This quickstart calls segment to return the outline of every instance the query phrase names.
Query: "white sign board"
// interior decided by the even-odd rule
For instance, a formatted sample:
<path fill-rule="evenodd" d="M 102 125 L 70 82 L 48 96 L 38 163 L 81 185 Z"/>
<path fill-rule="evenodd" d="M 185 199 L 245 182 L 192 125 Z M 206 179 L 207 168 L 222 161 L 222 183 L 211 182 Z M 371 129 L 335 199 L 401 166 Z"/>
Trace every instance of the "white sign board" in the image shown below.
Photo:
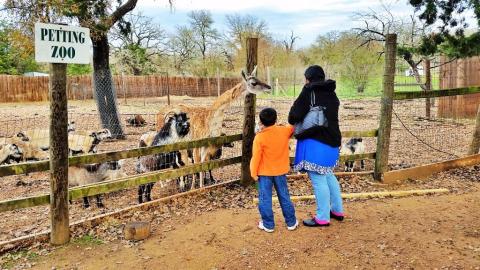
<path fill-rule="evenodd" d="M 54 63 L 64 63 L 87 64 L 91 63 L 91 49 L 90 30 L 87 28 L 74 26 L 70 26 L 54 24 L 36 23 L 35 26 L 35 59 L 37 62 Z"/>

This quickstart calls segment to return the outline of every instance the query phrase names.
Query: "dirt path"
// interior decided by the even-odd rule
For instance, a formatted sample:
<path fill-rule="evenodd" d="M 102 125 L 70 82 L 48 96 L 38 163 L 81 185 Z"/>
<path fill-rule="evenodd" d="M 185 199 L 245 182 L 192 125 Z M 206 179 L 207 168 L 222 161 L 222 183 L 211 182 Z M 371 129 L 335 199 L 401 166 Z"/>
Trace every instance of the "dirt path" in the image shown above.
<path fill-rule="evenodd" d="M 33 269 L 108 269 L 303 269 L 329 269 L 336 267 L 351 269 L 480 269 L 480 189 L 478 183 L 476 190 L 470 193 L 395 199 L 381 199 L 365 201 L 347 202 L 346 207 L 348 218 L 343 223 L 335 222 L 328 228 L 312 228 L 301 227 L 296 231 L 288 232 L 281 221 L 278 205 L 276 211 L 277 227 L 273 235 L 259 231 L 255 226 L 258 216 L 256 209 L 220 210 L 180 220 L 174 219 L 165 222 L 162 227 L 162 231 L 157 230 L 149 239 L 132 247 L 121 241 L 115 241 L 108 244 L 76 243 L 55 251 L 46 257 L 39 258 Z M 305 218 L 313 209 L 313 205 L 299 205 L 297 209 L 298 218 Z"/>

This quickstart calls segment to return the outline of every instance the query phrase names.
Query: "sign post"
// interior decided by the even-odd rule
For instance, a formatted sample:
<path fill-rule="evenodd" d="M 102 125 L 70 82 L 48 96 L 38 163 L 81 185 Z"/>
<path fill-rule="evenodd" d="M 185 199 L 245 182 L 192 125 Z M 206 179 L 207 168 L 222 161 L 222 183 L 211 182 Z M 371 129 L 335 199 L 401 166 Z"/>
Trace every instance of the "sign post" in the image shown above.
<path fill-rule="evenodd" d="M 50 107 L 50 123 L 49 127 L 50 131 L 50 184 L 51 188 L 50 199 L 50 209 L 51 227 L 50 242 L 54 245 L 61 245 L 69 242 L 70 238 L 69 223 L 68 198 L 68 137 L 67 128 L 68 118 L 66 85 L 67 81 L 66 71 L 68 63 L 89 64 L 91 58 L 89 29 L 85 28 L 54 24 L 35 23 L 35 58 L 37 62 L 43 62 L 50 63 L 49 93 Z"/>

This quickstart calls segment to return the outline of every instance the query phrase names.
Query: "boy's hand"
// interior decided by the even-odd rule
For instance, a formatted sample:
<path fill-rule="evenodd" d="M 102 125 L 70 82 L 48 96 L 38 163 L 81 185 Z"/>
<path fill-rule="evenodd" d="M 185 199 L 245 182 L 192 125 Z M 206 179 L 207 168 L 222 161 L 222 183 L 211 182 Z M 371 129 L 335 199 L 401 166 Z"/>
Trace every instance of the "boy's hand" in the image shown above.
<path fill-rule="evenodd" d="M 255 176 L 252 178 L 256 181 L 258 181 L 259 177 L 257 176 Z"/>

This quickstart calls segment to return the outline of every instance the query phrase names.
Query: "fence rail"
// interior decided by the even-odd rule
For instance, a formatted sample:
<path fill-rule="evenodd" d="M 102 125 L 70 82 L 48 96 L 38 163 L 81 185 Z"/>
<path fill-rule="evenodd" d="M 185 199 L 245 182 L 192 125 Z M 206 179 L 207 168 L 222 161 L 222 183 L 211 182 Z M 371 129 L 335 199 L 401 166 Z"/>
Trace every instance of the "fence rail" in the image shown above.
<path fill-rule="evenodd" d="M 171 95 L 181 96 L 185 95 L 196 97 L 217 96 L 218 92 L 222 93 L 240 82 L 238 78 L 222 78 L 180 77 L 171 77 L 163 75 L 137 76 L 128 76 L 114 75 L 113 81 L 118 99 L 119 98 L 157 97 L 166 96 L 168 92 Z M 49 77 L 31 77 L 8 75 L 0 75 L 0 102 L 21 102 L 44 101 L 48 101 L 48 93 Z M 86 75 L 83 76 L 69 76 L 67 82 L 67 95 L 70 100 L 93 99 L 92 76 Z"/>
<path fill-rule="evenodd" d="M 241 157 L 233 157 L 233 158 L 211 161 L 187 166 L 172 170 L 166 170 L 142 174 L 110 181 L 77 187 L 69 189 L 69 199 L 77 199 L 85 197 L 108 193 L 130 188 L 149 183 L 154 183 L 183 176 L 206 171 L 222 167 L 240 163 L 241 161 Z M 0 212 L 3 212 L 32 207 L 50 204 L 50 194 L 43 194 L 35 196 L 10 200 L 0 201 Z M 375 153 L 368 153 L 364 154 L 341 156 L 340 161 L 341 162 L 375 158 Z"/>
<path fill-rule="evenodd" d="M 115 151 L 96 154 L 92 154 L 69 157 L 69 166 L 104 162 L 150 155 L 180 150 L 196 148 L 206 146 L 218 146 L 223 144 L 242 140 L 242 134 L 236 134 L 238 135 L 223 136 L 211 138 L 205 138 L 200 140 L 180 142 L 172 144 L 119 151 Z M 32 162 L 17 164 L 0 166 L 0 177 L 45 171 L 49 171 L 49 160 L 42 161 Z M 345 131 L 341 133 L 345 137 L 376 137 L 378 134 L 378 130 L 368 130 L 366 131 Z"/>
<path fill-rule="evenodd" d="M 394 100 L 418 99 L 423 98 L 429 98 L 444 97 L 451 96 L 464 95 L 475 94 L 480 93 L 480 85 L 475 87 L 467 87 L 447 89 L 442 90 L 428 91 L 422 91 L 400 92 L 394 92 Z"/>
<path fill-rule="evenodd" d="M 211 161 L 192 165 L 173 170 L 167 170 L 133 176 L 119 179 L 112 181 L 103 182 L 69 189 L 69 199 L 75 199 L 113 192 L 149 183 L 153 183 L 187 175 L 210 170 L 230 165 L 236 164 L 241 162 L 241 156 L 227 159 Z M 42 194 L 42 195 L 3 201 L 0 202 L 0 212 L 2 212 L 38 206 L 50 204 L 50 194 Z"/>
<path fill-rule="evenodd" d="M 183 167 L 178 169 L 165 170 L 154 172 L 146 173 L 105 182 L 97 183 L 69 189 L 69 199 L 75 199 L 113 192 L 149 183 L 153 183 L 222 167 L 240 163 L 242 158 L 240 156 L 231 158 L 206 162 Z M 204 146 L 216 146 L 231 142 L 242 140 L 242 134 L 223 136 L 192 141 L 182 142 L 166 145 L 103 153 L 71 157 L 69 159 L 69 166 L 76 165 L 104 162 L 122 159 L 131 158 L 186 149 L 196 148 Z M 50 203 L 50 194 L 42 194 L 36 196 L 0 201 L 0 212 L 26 208 L 37 206 L 46 205 Z M 36 162 L 14 165 L 0 166 L 0 176 L 4 176 L 20 174 L 28 172 L 36 172 L 49 170 L 49 161 Z M 346 137 L 376 137 L 378 132 L 375 130 L 368 130 L 366 131 L 346 131 L 342 133 Z M 375 159 L 375 152 L 362 154 L 343 156 L 340 157 L 340 162 L 369 159 Z"/>
<path fill-rule="evenodd" d="M 180 150 L 196 148 L 206 146 L 218 146 L 223 144 L 242 140 L 242 134 L 236 134 L 238 135 L 223 136 L 203 139 L 192 141 L 188 141 L 165 145 L 141 148 L 119 151 L 108 152 L 97 154 L 93 154 L 78 156 L 69 157 L 69 166 L 104 162 L 132 158 Z M 49 170 L 49 160 L 35 162 L 0 166 L 0 177 L 14 175 L 36 172 L 47 171 Z"/>

